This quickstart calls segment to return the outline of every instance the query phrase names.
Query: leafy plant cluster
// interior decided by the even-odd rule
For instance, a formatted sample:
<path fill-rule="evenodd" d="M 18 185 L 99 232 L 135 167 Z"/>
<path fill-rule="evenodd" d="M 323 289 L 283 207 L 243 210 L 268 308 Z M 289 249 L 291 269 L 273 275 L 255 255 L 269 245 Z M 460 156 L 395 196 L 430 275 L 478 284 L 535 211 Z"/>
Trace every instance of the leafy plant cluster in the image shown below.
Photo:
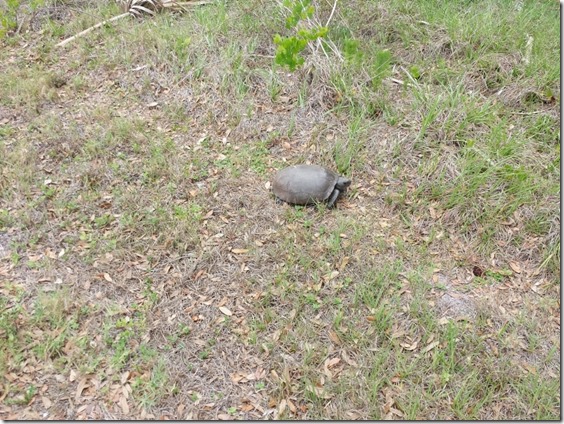
<path fill-rule="evenodd" d="M 286 19 L 286 29 L 295 30 L 295 35 L 284 37 L 278 34 L 274 35 L 274 42 L 277 46 L 275 61 L 278 65 L 287 66 L 292 71 L 303 64 L 305 60 L 300 54 L 307 46 L 309 42 L 325 37 L 329 29 L 324 26 L 315 26 L 311 29 L 305 28 L 298 28 L 300 21 L 306 20 L 312 17 L 315 11 L 312 0 L 284 0 L 283 5 L 291 11 L 290 15 Z"/>
<path fill-rule="evenodd" d="M 0 3 L 0 39 L 4 38 L 8 33 L 17 29 L 18 27 L 18 14 L 20 7 L 24 5 L 24 0 L 5 0 L 5 4 L 3 7 Z M 29 6 L 32 11 L 45 4 L 45 0 L 29 0 Z"/>
<path fill-rule="evenodd" d="M 315 10 L 312 0 L 283 0 L 282 5 L 289 11 L 285 24 L 286 28 L 294 31 L 294 35 L 286 37 L 276 34 L 273 39 L 277 47 L 275 59 L 276 64 L 286 66 L 292 71 L 301 66 L 305 60 L 300 54 L 310 43 L 321 39 L 323 51 L 327 46 L 334 52 L 337 58 L 341 58 L 350 68 L 366 73 L 374 89 L 378 89 L 384 79 L 391 74 L 392 54 L 388 49 L 364 51 L 359 41 L 350 37 L 350 33 L 340 34 L 338 30 L 334 33 L 340 39 L 342 47 L 338 48 L 327 36 L 329 31 L 328 23 L 324 26 L 316 23 L 314 18 Z M 413 72 L 415 78 L 420 77 L 416 68 Z"/>

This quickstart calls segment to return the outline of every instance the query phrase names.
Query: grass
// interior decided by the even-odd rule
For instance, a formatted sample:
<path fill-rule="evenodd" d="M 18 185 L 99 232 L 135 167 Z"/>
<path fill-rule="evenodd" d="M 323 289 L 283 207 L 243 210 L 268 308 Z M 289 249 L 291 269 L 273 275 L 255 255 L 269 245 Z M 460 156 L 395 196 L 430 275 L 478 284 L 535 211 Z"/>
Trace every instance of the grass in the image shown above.
<path fill-rule="evenodd" d="M 5 419 L 220 419 L 365 419 L 552 420 L 560 418 L 560 328 L 559 114 L 558 7 L 550 2 L 387 1 L 338 3 L 328 34 L 344 57 L 305 49 L 305 67 L 292 73 L 274 65 L 274 34 L 286 35 L 284 11 L 274 2 L 252 1 L 237 3 L 218 1 L 183 14 L 166 13 L 139 21 L 125 19 L 91 33 L 58 50 L 58 41 L 120 12 L 115 2 L 45 2 L 36 15 L 21 9 L 22 32 L 1 39 L 0 59 L 6 69 L 0 76 L 0 411 Z M 267 185 L 277 168 L 306 161 L 326 165 L 353 179 L 353 184 L 336 209 L 276 205 Z M 315 2 L 317 16 L 325 23 L 332 5 Z"/>

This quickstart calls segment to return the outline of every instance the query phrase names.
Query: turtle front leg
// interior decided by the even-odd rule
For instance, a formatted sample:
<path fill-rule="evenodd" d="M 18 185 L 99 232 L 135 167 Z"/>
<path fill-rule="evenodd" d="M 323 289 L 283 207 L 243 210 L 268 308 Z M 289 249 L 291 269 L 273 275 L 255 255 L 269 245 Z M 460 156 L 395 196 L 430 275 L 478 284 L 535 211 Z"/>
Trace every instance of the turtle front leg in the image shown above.
<path fill-rule="evenodd" d="M 341 192 L 339 189 L 335 188 L 331 194 L 327 201 L 327 204 L 328 208 L 333 208 L 335 205 L 335 203 L 339 196 Z"/>

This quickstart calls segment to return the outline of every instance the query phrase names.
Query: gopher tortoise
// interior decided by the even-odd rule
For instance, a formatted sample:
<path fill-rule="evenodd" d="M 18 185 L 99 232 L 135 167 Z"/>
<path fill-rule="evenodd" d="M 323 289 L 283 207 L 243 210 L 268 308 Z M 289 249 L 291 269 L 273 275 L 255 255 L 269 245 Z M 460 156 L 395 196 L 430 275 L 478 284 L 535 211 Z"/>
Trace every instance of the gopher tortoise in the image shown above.
<path fill-rule="evenodd" d="M 322 166 L 302 164 L 288 167 L 281 170 L 274 176 L 272 187 L 274 193 L 277 198 L 288 203 L 299 205 L 306 205 L 327 202 L 327 207 L 332 208 L 341 194 L 350 186 L 352 181 Z"/>

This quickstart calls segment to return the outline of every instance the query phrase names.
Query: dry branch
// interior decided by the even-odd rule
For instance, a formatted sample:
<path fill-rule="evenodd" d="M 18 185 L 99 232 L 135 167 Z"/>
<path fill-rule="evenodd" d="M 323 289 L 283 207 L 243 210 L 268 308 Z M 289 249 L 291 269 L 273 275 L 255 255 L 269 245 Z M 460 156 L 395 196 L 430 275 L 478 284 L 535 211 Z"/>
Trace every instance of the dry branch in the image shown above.
<path fill-rule="evenodd" d="M 212 1 L 206 0 L 179 2 L 172 0 L 129 0 L 125 5 L 126 12 L 98 23 L 95 25 L 84 30 L 79 33 L 64 40 L 57 44 L 56 47 L 62 47 L 75 39 L 80 37 L 104 25 L 128 16 L 132 16 L 138 18 L 148 15 L 153 16 L 166 9 L 174 11 L 186 11 L 188 6 L 196 6 L 210 3 Z"/>
<path fill-rule="evenodd" d="M 130 14 L 131 13 L 127 12 L 120 15 L 114 17 L 110 19 L 100 22 L 97 24 L 84 30 L 77 34 L 68 38 L 57 44 L 56 43 L 56 47 L 61 47 L 74 40 L 75 39 L 80 37 L 106 24 L 117 20 L 130 15 Z"/>

